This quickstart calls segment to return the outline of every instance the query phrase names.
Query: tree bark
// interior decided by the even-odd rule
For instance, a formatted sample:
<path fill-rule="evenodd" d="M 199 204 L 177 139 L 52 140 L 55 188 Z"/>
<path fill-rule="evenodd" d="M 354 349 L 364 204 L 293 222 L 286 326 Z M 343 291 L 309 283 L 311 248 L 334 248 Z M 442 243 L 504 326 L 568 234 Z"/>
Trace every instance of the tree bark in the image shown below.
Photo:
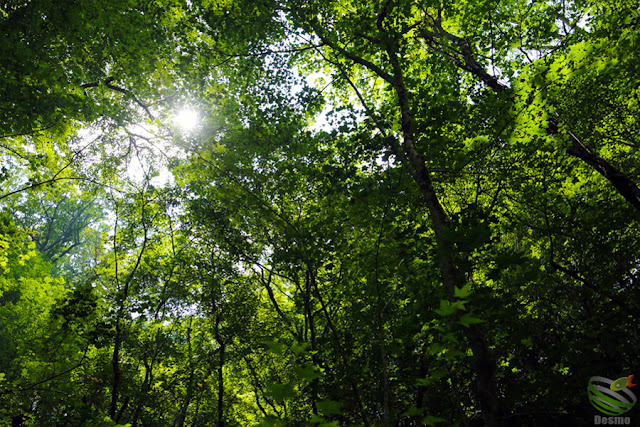
<path fill-rule="evenodd" d="M 220 319 L 220 315 L 217 313 L 215 324 L 215 335 L 219 345 L 219 355 L 218 378 L 218 397 L 217 420 L 217 427 L 224 427 L 225 422 L 224 417 L 224 379 L 223 370 L 225 362 L 225 343 L 221 336 L 219 329 Z"/>
<path fill-rule="evenodd" d="M 461 288 L 463 283 L 454 258 L 454 248 L 449 236 L 453 230 L 450 221 L 439 200 L 433 186 L 423 158 L 416 146 L 413 128 L 413 120 L 408 93 L 404 84 L 402 71 L 394 43 L 388 39 L 386 43 L 386 49 L 394 71 L 394 86 L 397 96 L 401 114 L 401 126 L 403 134 L 403 149 L 408 163 L 407 167 L 418 185 L 430 214 L 437 240 L 437 250 L 442 280 L 450 299 L 454 299 L 454 291 L 456 287 Z M 464 328 L 465 336 L 473 354 L 477 385 L 478 398 L 483 417 L 487 426 L 499 426 L 503 417 L 498 396 L 495 365 L 482 329 L 475 324 Z"/>
<path fill-rule="evenodd" d="M 113 376 L 109 414 L 112 420 L 117 422 L 124 411 L 117 411 L 121 378 L 121 373 L 119 361 L 120 351 L 123 339 L 123 331 L 122 331 L 125 308 L 126 301 L 129 295 L 129 287 L 139 267 L 148 242 L 148 231 L 144 211 L 147 202 L 144 200 L 142 208 L 141 222 L 144 232 L 142 246 L 137 256 L 135 265 L 129 274 L 122 288 L 122 296 L 115 299 L 120 303 L 116 315 L 116 333 L 114 341 L 114 349 L 112 355 L 112 364 Z M 114 226 L 114 234 L 113 238 L 115 266 L 115 273 L 116 289 L 120 289 L 118 265 L 117 243 L 116 245 L 118 209 L 116 205 L 116 222 Z M 128 398 L 123 405 L 123 410 L 128 403 Z"/>
<path fill-rule="evenodd" d="M 572 134 L 573 141 L 572 145 L 567 149 L 567 153 L 582 160 L 594 169 L 610 182 L 622 197 L 637 210 L 640 212 L 640 190 L 636 184 L 632 180 L 619 170 L 592 151 Z"/>
<path fill-rule="evenodd" d="M 303 293 L 305 317 L 308 319 L 307 324 L 309 328 L 311 347 L 311 351 L 312 363 L 314 367 L 319 367 L 319 361 L 317 353 L 317 339 L 315 319 L 314 311 L 311 304 L 312 291 L 311 286 L 311 281 L 309 277 L 310 273 L 308 273 L 305 282 L 305 288 Z M 317 406 L 316 404 L 318 396 L 318 389 L 319 383 L 317 378 L 314 378 L 311 383 L 311 399 L 312 413 L 316 415 L 318 414 Z"/>
<path fill-rule="evenodd" d="M 122 338 L 121 337 L 121 328 L 120 319 L 117 320 L 114 348 L 112 355 L 112 366 L 113 376 L 110 407 L 109 414 L 110 418 L 115 421 L 117 413 L 117 405 L 120 385 L 121 373 L 119 363 L 119 355 Z"/>

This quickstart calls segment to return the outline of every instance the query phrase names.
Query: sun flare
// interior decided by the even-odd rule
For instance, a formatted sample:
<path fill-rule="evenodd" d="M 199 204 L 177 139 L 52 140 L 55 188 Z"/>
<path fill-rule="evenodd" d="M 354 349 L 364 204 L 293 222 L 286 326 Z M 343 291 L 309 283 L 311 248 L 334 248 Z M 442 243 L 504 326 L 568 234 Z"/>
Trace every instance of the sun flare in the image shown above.
<path fill-rule="evenodd" d="M 198 123 L 199 119 L 199 116 L 197 112 L 191 109 L 183 109 L 177 113 L 175 120 L 175 122 L 182 130 L 189 131 L 194 129 Z"/>

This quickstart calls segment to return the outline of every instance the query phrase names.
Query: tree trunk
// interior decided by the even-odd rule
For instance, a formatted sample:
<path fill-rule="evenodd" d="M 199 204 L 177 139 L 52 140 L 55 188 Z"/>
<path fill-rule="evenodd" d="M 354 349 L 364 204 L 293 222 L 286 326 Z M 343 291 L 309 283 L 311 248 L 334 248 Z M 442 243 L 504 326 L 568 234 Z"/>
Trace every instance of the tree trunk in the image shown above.
<path fill-rule="evenodd" d="M 376 42 L 383 44 L 393 70 L 391 74 L 373 63 L 350 52 L 324 35 L 324 27 L 317 22 L 312 24 L 316 34 L 324 44 L 328 45 L 338 54 L 354 62 L 367 68 L 391 85 L 396 93 L 400 110 L 403 139 L 402 147 L 398 145 L 390 139 L 391 148 L 411 174 L 418 186 L 429 211 L 437 241 L 437 250 L 442 281 L 450 298 L 454 297 L 454 289 L 463 285 L 454 258 L 454 248 L 448 233 L 452 228 L 448 217 L 438 199 L 422 156 L 417 149 L 413 127 L 413 121 L 409 98 L 403 79 L 403 71 L 398 58 L 397 43 L 383 26 L 390 3 L 388 2 L 378 16 L 377 25 L 382 40 Z M 478 398 L 484 420 L 487 426 L 499 426 L 503 417 L 498 398 L 495 363 L 492 359 L 483 331 L 478 327 L 463 328 L 467 341 L 473 353 L 477 385 Z"/>
<path fill-rule="evenodd" d="M 119 363 L 119 354 L 122 340 L 121 335 L 121 323 L 119 319 L 117 321 L 114 348 L 112 355 L 112 367 L 113 375 L 110 406 L 109 415 L 111 419 L 115 421 L 117 414 L 117 407 L 121 375 Z"/>
<path fill-rule="evenodd" d="M 621 196 L 622 195 L 636 210 L 640 211 L 640 190 L 636 184 L 622 172 L 593 152 L 574 136 L 572 134 L 573 143 L 567 150 L 568 153 L 582 160 L 593 168 L 611 183 Z"/>
<path fill-rule="evenodd" d="M 463 284 L 454 259 L 454 247 L 448 235 L 452 229 L 449 218 L 440 203 L 432 183 L 423 158 L 416 146 L 409 97 L 404 84 L 402 70 L 397 55 L 395 46 L 391 41 L 387 41 L 387 52 L 394 71 L 394 88 L 396 92 L 401 115 L 401 126 L 403 134 L 403 156 L 405 165 L 418 185 L 430 214 L 436 236 L 440 271 L 443 283 L 450 299 L 454 298 L 454 291 L 456 287 L 461 288 Z M 487 426 L 499 426 L 503 417 L 498 398 L 495 363 L 492 359 L 489 348 L 482 329 L 476 325 L 472 325 L 463 329 L 468 343 L 473 354 L 477 386 L 478 398 L 483 417 Z"/>
<path fill-rule="evenodd" d="M 309 273 L 305 281 L 305 288 L 303 292 L 305 316 L 308 320 L 307 322 L 309 329 L 311 348 L 312 363 L 314 367 L 319 367 L 319 361 L 317 353 L 318 352 L 315 319 L 313 308 L 311 305 L 311 295 L 312 297 L 311 280 L 308 276 L 312 273 Z M 314 378 L 311 383 L 311 405 L 313 414 L 317 416 L 318 412 L 316 403 L 318 396 L 318 389 L 319 383 L 318 378 Z"/>
<path fill-rule="evenodd" d="M 220 316 L 216 314 L 215 331 L 215 335 L 219 345 L 219 355 L 218 378 L 218 399 L 217 422 L 217 427 L 224 427 L 225 422 L 224 419 L 224 375 L 223 370 L 225 362 L 225 344 L 224 340 L 222 340 L 219 329 L 220 320 Z"/>

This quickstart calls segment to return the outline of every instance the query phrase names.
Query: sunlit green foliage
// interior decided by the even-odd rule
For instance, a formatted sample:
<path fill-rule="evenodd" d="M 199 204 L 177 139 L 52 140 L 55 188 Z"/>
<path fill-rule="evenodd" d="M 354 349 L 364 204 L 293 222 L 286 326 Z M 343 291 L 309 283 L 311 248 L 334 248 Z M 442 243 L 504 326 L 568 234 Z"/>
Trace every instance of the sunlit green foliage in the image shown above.
<path fill-rule="evenodd" d="M 0 14 L 0 425 L 70 426 L 197 426 L 579 425 L 593 414 L 583 386 L 592 374 L 616 378 L 634 373 L 639 346 L 632 338 L 637 330 L 640 189 L 639 149 L 638 8 L 632 1 L 491 1 L 483 2 L 383 1 L 126 1 L 32 2 L 3 1 Z M 184 106 L 198 110 L 201 121 L 193 130 L 179 129 L 173 119 Z"/>

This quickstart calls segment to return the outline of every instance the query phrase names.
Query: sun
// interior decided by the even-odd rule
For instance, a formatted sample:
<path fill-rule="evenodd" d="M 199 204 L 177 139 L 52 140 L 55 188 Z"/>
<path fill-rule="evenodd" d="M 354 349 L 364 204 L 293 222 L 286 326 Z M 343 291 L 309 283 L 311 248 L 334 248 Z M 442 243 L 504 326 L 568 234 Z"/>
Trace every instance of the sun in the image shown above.
<path fill-rule="evenodd" d="M 199 116 L 197 112 L 188 108 L 186 108 L 179 111 L 175 118 L 175 123 L 182 129 L 186 131 L 193 130 L 197 125 L 199 121 Z"/>

